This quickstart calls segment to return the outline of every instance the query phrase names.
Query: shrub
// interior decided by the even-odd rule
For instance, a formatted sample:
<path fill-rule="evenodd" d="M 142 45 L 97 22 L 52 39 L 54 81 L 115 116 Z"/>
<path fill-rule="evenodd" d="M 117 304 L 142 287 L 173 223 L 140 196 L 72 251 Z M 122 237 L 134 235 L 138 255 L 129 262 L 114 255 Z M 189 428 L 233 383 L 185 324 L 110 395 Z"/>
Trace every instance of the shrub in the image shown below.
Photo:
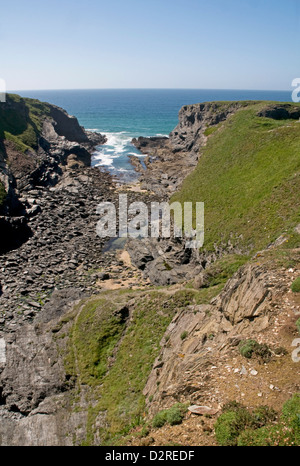
<path fill-rule="evenodd" d="M 163 410 L 157 413 L 154 417 L 152 423 L 153 427 L 158 428 L 163 427 L 165 424 L 176 425 L 181 423 L 184 417 L 184 415 L 186 411 L 186 406 L 181 404 L 175 404 L 174 406 L 169 409 Z"/>
<path fill-rule="evenodd" d="M 255 340 L 250 339 L 248 340 L 244 340 L 240 342 L 239 347 L 240 354 L 244 357 L 250 359 L 254 355 L 258 357 L 264 361 L 262 362 L 267 362 L 271 359 L 272 354 L 269 347 L 265 344 L 260 344 Z"/>
<path fill-rule="evenodd" d="M 277 413 L 271 408 L 267 406 L 260 406 L 254 410 L 252 414 L 254 421 L 256 427 L 258 428 L 264 426 L 268 423 L 273 422 L 275 421 L 277 417 Z"/>
<path fill-rule="evenodd" d="M 188 334 L 187 330 L 186 332 L 185 330 L 181 335 L 181 340 L 185 340 L 187 338 Z"/>
<path fill-rule="evenodd" d="M 231 411 L 231 415 L 226 417 L 227 425 L 221 417 L 229 413 L 223 414 L 218 420 L 222 428 L 218 438 L 216 425 L 216 434 L 218 442 L 222 445 L 255 446 L 300 446 L 300 393 L 295 395 L 283 405 L 282 412 L 279 420 L 276 424 L 277 415 L 273 410 L 265 406 L 258 407 L 251 413 L 252 421 L 252 425 L 248 422 L 247 426 L 243 428 L 243 422 L 237 425 L 236 421 L 236 417 L 240 405 L 234 402 L 227 404 L 227 406 L 236 411 Z M 237 431 L 239 431 L 238 437 L 235 436 Z"/>
<path fill-rule="evenodd" d="M 289 400 L 283 405 L 282 412 L 282 419 L 290 425 L 300 430 L 300 393 L 297 393 Z"/>
<path fill-rule="evenodd" d="M 251 415 L 246 408 L 241 405 L 237 404 L 232 406 L 233 410 L 224 412 L 218 419 L 215 425 L 215 432 L 217 441 L 219 445 L 224 446 L 233 446 L 237 445 L 237 440 L 241 432 L 245 430 L 248 427 L 252 427 L 253 423 L 253 419 Z M 228 409 L 231 405 L 227 405 Z"/>
<path fill-rule="evenodd" d="M 300 291 L 300 277 L 297 277 L 295 281 L 293 282 L 291 286 L 291 290 L 295 293 L 299 293 Z"/>
<path fill-rule="evenodd" d="M 296 323 L 297 328 L 299 333 L 300 333 L 300 318 L 299 318 Z"/>
<path fill-rule="evenodd" d="M 271 425 L 255 430 L 247 430 L 240 435 L 238 439 L 237 445 L 240 446 L 290 446 L 295 444 L 295 437 L 291 428 L 281 424 L 277 425 Z"/>
<path fill-rule="evenodd" d="M 245 341 L 241 341 L 239 345 L 239 350 L 241 355 L 246 358 L 251 358 L 255 349 L 257 348 L 258 344 L 255 340 L 243 340 Z"/>
<path fill-rule="evenodd" d="M 155 428 L 159 428 L 164 426 L 167 422 L 167 410 L 165 410 L 158 412 L 154 417 L 152 423 L 153 427 Z"/>

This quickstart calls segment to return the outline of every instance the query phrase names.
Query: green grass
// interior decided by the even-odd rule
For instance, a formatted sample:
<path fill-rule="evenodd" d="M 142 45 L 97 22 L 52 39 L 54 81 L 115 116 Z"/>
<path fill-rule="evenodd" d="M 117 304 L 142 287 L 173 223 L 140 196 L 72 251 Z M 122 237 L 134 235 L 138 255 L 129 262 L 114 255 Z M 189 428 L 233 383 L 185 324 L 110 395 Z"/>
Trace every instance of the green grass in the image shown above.
<path fill-rule="evenodd" d="M 297 277 L 295 281 L 292 284 L 291 288 L 292 292 L 297 293 L 299 293 L 300 291 L 300 277 Z"/>
<path fill-rule="evenodd" d="M 38 140 L 42 127 L 42 120 L 49 114 L 50 110 L 48 105 L 37 100 L 33 99 L 21 98 L 19 95 L 7 94 L 7 103 L 0 106 L 0 139 L 6 139 L 12 141 L 15 145 L 17 150 L 24 152 L 29 149 L 37 149 Z"/>
<path fill-rule="evenodd" d="M 73 325 L 71 332 L 69 346 L 69 354 L 66 362 L 68 371 L 72 375 L 78 373 L 81 384 L 96 385 L 107 372 L 109 356 L 112 356 L 114 349 L 124 329 L 125 321 L 120 313 L 116 313 L 118 306 L 103 298 L 92 299 L 85 304 L 77 320 Z"/>
<path fill-rule="evenodd" d="M 181 424 L 184 418 L 184 416 L 187 410 L 187 405 L 181 404 L 176 404 L 171 407 L 171 408 L 163 410 L 157 413 L 154 417 L 152 421 L 152 424 L 154 428 L 160 428 L 162 427 L 166 424 L 172 425 L 176 425 Z"/>
<path fill-rule="evenodd" d="M 78 317 L 74 319 L 71 329 L 65 362 L 66 371 L 71 376 L 76 376 L 80 385 L 87 385 L 91 390 L 91 403 L 88 413 L 88 429 L 85 445 L 93 444 L 93 439 L 96 432 L 95 423 L 98 415 L 105 416 L 105 428 L 100 429 L 101 443 L 107 445 L 121 443 L 123 438 L 134 426 L 143 424 L 145 415 L 145 398 L 143 394 L 143 390 L 155 360 L 160 350 L 160 342 L 169 324 L 177 312 L 190 304 L 196 303 L 201 293 L 194 290 L 182 290 L 170 295 L 156 290 L 145 292 L 112 292 L 102 293 L 100 297 L 89 300 L 84 304 Z M 117 311 L 133 297 L 136 301 L 131 317 L 127 322 L 121 319 Z"/>
<path fill-rule="evenodd" d="M 204 135 L 207 136 L 209 136 L 216 132 L 218 128 L 217 126 L 210 126 L 212 127 L 208 127 L 204 132 Z"/>
<path fill-rule="evenodd" d="M 237 446 L 300 446 L 300 394 L 295 394 L 291 399 L 286 402 L 283 406 L 281 415 L 277 422 L 270 423 L 266 423 L 266 425 L 257 429 L 246 429 L 245 431 L 241 432 L 237 440 Z"/>
<path fill-rule="evenodd" d="M 204 248 L 209 251 L 213 251 L 216 245 L 227 245 L 228 241 L 245 251 L 250 252 L 264 248 L 287 229 L 299 223 L 300 189 L 300 131 L 299 122 L 292 120 L 284 120 L 276 121 L 271 119 L 258 117 L 257 113 L 270 103 L 253 103 L 244 107 L 222 124 L 218 131 L 212 134 L 206 145 L 201 151 L 199 162 L 193 173 L 188 176 L 184 182 L 181 190 L 172 197 L 172 201 L 205 203 L 205 239 Z"/>
<path fill-rule="evenodd" d="M 236 402 L 231 402 L 224 406 L 223 412 L 215 424 L 215 433 L 218 444 L 222 446 L 300 446 L 300 394 L 296 394 L 283 405 L 280 416 L 273 410 L 266 406 L 261 406 L 253 410 L 250 410 Z"/>
<path fill-rule="evenodd" d="M 235 272 L 249 260 L 249 256 L 234 254 L 229 254 L 220 259 L 217 260 L 208 266 L 205 270 L 206 277 L 208 282 L 209 286 L 215 286 L 221 284 L 225 284 L 229 278 L 231 278 Z"/>

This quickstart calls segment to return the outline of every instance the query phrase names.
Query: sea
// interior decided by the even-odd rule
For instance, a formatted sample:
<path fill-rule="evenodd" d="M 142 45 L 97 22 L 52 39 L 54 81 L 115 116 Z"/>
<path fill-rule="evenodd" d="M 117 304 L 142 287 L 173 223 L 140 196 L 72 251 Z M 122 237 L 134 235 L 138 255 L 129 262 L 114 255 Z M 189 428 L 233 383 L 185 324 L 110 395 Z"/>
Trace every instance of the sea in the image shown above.
<path fill-rule="evenodd" d="M 76 116 L 80 124 L 88 130 L 99 132 L 107 136 L 107 143 L 102 146 L 98 146 L 93 154 L 92 165 L 101 167 L 107 170 L 118 180 L 126 183 L 135 181 L 138 176 L 130 163 L 128 156 L 133 155 L 143 158 L 144 157 L 131 143 L 133 138 L 141 136 L 168 136 L 178 123 L 178 112 L 182 106 L 196 103 L 212 101 L 263 100 L 270 100 L 290 102 L 292 91 L 221 90 L 180 89 L 101 89 L 97 90 L 60 90 L 14 91 L 23 97 L 28 97 L 51 103 L 63 108 L 70 114 Z"/>

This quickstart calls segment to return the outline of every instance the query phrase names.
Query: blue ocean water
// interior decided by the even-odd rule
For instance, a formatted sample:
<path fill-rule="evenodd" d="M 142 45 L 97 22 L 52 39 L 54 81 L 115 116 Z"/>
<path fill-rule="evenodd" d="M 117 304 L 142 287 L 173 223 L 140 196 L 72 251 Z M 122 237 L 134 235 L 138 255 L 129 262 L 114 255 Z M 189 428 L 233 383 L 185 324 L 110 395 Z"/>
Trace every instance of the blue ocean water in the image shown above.
<path fill-rule="evenodd" d="M 54 104 L 64 108 L 71 114 L 77 117 L 81 125 L 90 130 L 98 131 L 106 135 L 108 139 L 106 144 L 97 148 L 93 156 L 93 165 L 104 167 L 124 181 L 131 180 L 136 176 L 127 156 L 132 154 L 143 157 L 131 143 L 132 137 L 145 136 L 167 135 L 174 129 L 178 122 L 178 112 L 183 105 L 219 100 L 223 101 L 232 100 L 264 100 L 291 101 L 291 91 L 266 91 L 224 90 L 142 89 L 131 90 L 127 89 L 101 90 L 65 90 L 31 91 L 15 91 L 22 96 L 34 98 Z"/>

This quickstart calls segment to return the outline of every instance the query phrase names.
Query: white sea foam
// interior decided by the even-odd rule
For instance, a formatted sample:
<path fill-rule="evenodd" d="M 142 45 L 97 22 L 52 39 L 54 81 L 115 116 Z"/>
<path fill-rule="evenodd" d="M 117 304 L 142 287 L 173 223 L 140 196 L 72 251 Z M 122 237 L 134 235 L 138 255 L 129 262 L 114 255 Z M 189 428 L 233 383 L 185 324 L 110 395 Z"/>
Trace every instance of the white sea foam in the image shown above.
<path fill-rule="evenodd" d="M 132 155 L 144 158 L 144 154 L 139 153 L 131 143 L 133 135 L 124 131 L 120 132 L 105 132 L 105 130 L 101 132 L 106 135 L 107 141 L 104 145 L 98 146 L 93 155 L 93 165 L 106 168 L 114 174 L 118 174 L 119 178 L 123 182 L 132 178 L 136 177 L 136 173 L 133 168 L 129 160 L 128 155 Z"/>
<path fill-rule="evenodd" d="M 93 155 L 93 159 L 94 165 L 98 166 L 102 165 L 112 167 L 114 164 L 114 160 L 125 155 L 129 148 L 132 138 L 129 134 L 123 131 L 117 133 L 109 132 L 105 132 L 105 136 L 107 137 L 107 142 L 103 145 L 98 147 L 96 151 Z"/>

